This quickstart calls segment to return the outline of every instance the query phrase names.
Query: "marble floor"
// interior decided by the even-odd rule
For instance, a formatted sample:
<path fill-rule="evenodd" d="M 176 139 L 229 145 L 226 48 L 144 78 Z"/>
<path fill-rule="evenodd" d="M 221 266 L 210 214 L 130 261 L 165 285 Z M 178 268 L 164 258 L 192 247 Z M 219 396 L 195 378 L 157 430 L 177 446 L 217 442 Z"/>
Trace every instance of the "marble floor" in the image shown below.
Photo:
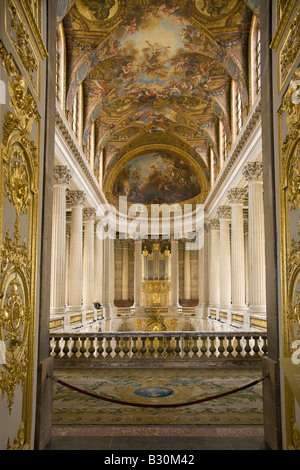
<path fill-rule="evenodd" d="M 68 428 L 53 427 L 52 439 L 46 450 L 91 450 L 114 451 L 148 451 L 161 450 L 166 452 L 179 451 L 222 450 L 265 450 L 264 444 L 263 431 L 263 427 L 230 427 L 226 428 L 210 427 L 205 428 L 201 427 L 175 427 L 171 428 L 165 427 L 107 427 L 95 427 L 66 427 Z"/>

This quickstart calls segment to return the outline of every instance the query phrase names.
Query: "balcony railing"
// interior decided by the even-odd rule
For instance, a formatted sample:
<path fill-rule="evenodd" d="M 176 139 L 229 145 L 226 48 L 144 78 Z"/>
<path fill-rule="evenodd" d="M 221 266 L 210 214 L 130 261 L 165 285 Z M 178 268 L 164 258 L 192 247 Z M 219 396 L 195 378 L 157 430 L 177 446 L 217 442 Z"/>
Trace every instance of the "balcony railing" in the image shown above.
<path fill-rule="evenodd" d="M 68 360 L 95 359 L 105 361 L 135 359 L 177 359 L 181 360 L 222 359 L 250 359 L 248 360 L 259 359 L 267 354 L 267 337 L 265 333 L 257 332 L 221 332 L 151 332 L 87 333 L 74 334 L 72 333 L 50 334 L 50 355 L 57 360 Z"/>

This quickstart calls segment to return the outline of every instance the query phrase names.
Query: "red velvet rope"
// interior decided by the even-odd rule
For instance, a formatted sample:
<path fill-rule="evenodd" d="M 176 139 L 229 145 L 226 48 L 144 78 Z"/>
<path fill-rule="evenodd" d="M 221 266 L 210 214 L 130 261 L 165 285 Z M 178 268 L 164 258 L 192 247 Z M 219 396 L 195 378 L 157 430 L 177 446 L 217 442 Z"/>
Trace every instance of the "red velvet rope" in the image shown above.
<path fill-rule="evenodd" d="M 148 408 L 173 408 L 190 406 L 220 398 L 239 392 L 254 386 L 263 381 L 266 377 L 260 378 L 248 384 L 233 390 L 221 393 L 221 394 L 210 396 L 194 401 L 184 403 L 172 404 L 147 404 L 128 402 L 100 396 L 96 394 L 80 389 L 61 380 L 51 377 L 53 381 L 54 381 L 63 386 L 72 390 L 88 396 L 94 398 L 98 399 L 112 403 L 129 406 L 135 407 Z"/>

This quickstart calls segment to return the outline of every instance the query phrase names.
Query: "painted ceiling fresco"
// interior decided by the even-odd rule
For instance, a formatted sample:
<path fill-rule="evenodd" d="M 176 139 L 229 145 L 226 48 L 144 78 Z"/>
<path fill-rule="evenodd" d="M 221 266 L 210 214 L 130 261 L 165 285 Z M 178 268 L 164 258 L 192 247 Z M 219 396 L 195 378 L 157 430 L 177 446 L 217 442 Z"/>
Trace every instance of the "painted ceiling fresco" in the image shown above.
<path fill-rule="evenodd" d="M 191 170 L 189 165 L 175 154 L 163 152 L 156 153 L 152 152 L 135 158 L 126 165 L 119 174 L 114 184 L 113 193 L 115 197 L 126 196 L 129 202 L 148 204 L 160 204 L 164 203 L 169 204 L 184 201 L 195 198 L 201 191 L 199 180 Z"/>
<path fill-rule="evenodd" d="M 63 22 L 68 51 L 67 90 L 67 109 L 71 110 L 75 94 L 82 83 L 84 94 L 84 142 L 94 122 L 96 133 L 96 150 L 105 150 L 105 182 L 109 181 L 109 173 L 114 163 L 135 147 L 153 143 L 168 141 L 171 147 L 183 149 L 190 158 L 197 163 L 209 181 L 208 153 L 212 147 L 218 166 L 218 121 L 222 121 L 229 141 L 231 136 L 230 99 L 230 82 L 235 80 L 240 90 L 244 107 L 248 105 L 247 78 L 248 38 L 252 15 L 257 3 L 244 0 L 184 0 L 172 1 L 150 0 L 80 0 L 69 2 L 60 0 L 60 18 Z M 131 182 L 133 167 L 124 158 L 124 169 L 113 188 L 120 192 L 122 177 L 129 173 Z M 177 190 L 178 198 L 189 199 L 190 194 L 202 189 L 193 183 L 191 191 L 184 185 L 185 192 Z M 142 198 L 138 190 L 135 197 L 132 186 L 131 198 Z M 151 173 L 149 167 L 145 175 L 145 182 Z M 161 197 L 157 187 L 157 199 Z M 139 185 L 139 190 L 143 187 L 144 182 Z M 152 198 L 148 190 L 147 198 Z M 149 153 L 142 159 L 147 160 Z"/>

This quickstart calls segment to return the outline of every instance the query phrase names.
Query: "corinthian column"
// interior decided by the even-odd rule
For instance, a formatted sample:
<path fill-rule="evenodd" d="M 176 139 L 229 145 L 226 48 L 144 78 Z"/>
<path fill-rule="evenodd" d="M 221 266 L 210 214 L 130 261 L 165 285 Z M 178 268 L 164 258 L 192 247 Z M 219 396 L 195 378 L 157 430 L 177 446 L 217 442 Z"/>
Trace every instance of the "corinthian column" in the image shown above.
<path fill-rule="evenodd" d="M 99 219 L 95 221 L 94 246 L 94 251 L 95 255 L 94 266 L 94 300 L 102 305 L 103 301 L 102 285 L 103 283 L 103 238 L 100 236 L 98 236 L 97 228 L 100 221 Z"/>
<path fill-rule="evenodd" d="M 230 206 L 220 206 L 217 212 L 220 224 L 220 267 L 219 271 L 220 287 L 220 305 L 222 308 L 226 308 L 230 307 L 231 303 L 231 260 L 230 237 L 230 232 L 231 210 Z"/>
<path fill-rule="evenodd" d="M 220 277 L 219 273 L 220 265 L 220 224 L 218 219 L 212 219 L 210 222 L 210 306 L 215 307 L 219 307 L 220 299 Z"/>
<path fill-rule="evenodd" d="M 261 313 L 266 313 L 265 260 L 265 243 L 264 220 L 263 191 L 262 162 L 251 162 L 245 166 L 242 172 L 248 183 L 249 192 L 248 213 L 248 233 L 249 255 L 249 296 L 250 312 Z"/>
<path fill-rule="evenodd" d="M 98 299 L 94 299 L 94 255 L 95 257 L 94 248 L 94 221 L 96 214 L 96 210 L 93 208 L 87 208 L 83 210 L 84 232 L 84 244 L 83 267 L 83 303 L 85 311 L 91 311 L 93 308 L 93 301 Z"/>
<path fill-rule="evenodd" d="M 83 244 L 83 208 L 86 198 L 84 191 L 69 191 L 68 196 L 72 207 L 71 216 L 71 226 L 70 249 L 70 259 L 69 292 L 69 311 L 82 311 L 81 300 L 82 302 L 82 266 Z"/>
<path fill-rule="evenodd" d="M 53 207 L 52 245 L 51 270 L 51 314 L 60 314 L 65 312 L 65 302 L 66 298 L 65 293 L 65 278 L 67 257 L 66 256 L 66 190 L 71 178 L 71 173 L 67 167 L 63 166 L 55 166 L 54 171 Z"/>
<path fill-rule="evenodd" d="M 234 188 L 229 191 L 227 195 L 231 208 L 231 256 L 232 278 L 232 309 L 241 311 L 245 310 L 245 270 L 244 247 L 244 233 L 243 210 L 243 200 L 248 190 L 244 188 Z"/>

